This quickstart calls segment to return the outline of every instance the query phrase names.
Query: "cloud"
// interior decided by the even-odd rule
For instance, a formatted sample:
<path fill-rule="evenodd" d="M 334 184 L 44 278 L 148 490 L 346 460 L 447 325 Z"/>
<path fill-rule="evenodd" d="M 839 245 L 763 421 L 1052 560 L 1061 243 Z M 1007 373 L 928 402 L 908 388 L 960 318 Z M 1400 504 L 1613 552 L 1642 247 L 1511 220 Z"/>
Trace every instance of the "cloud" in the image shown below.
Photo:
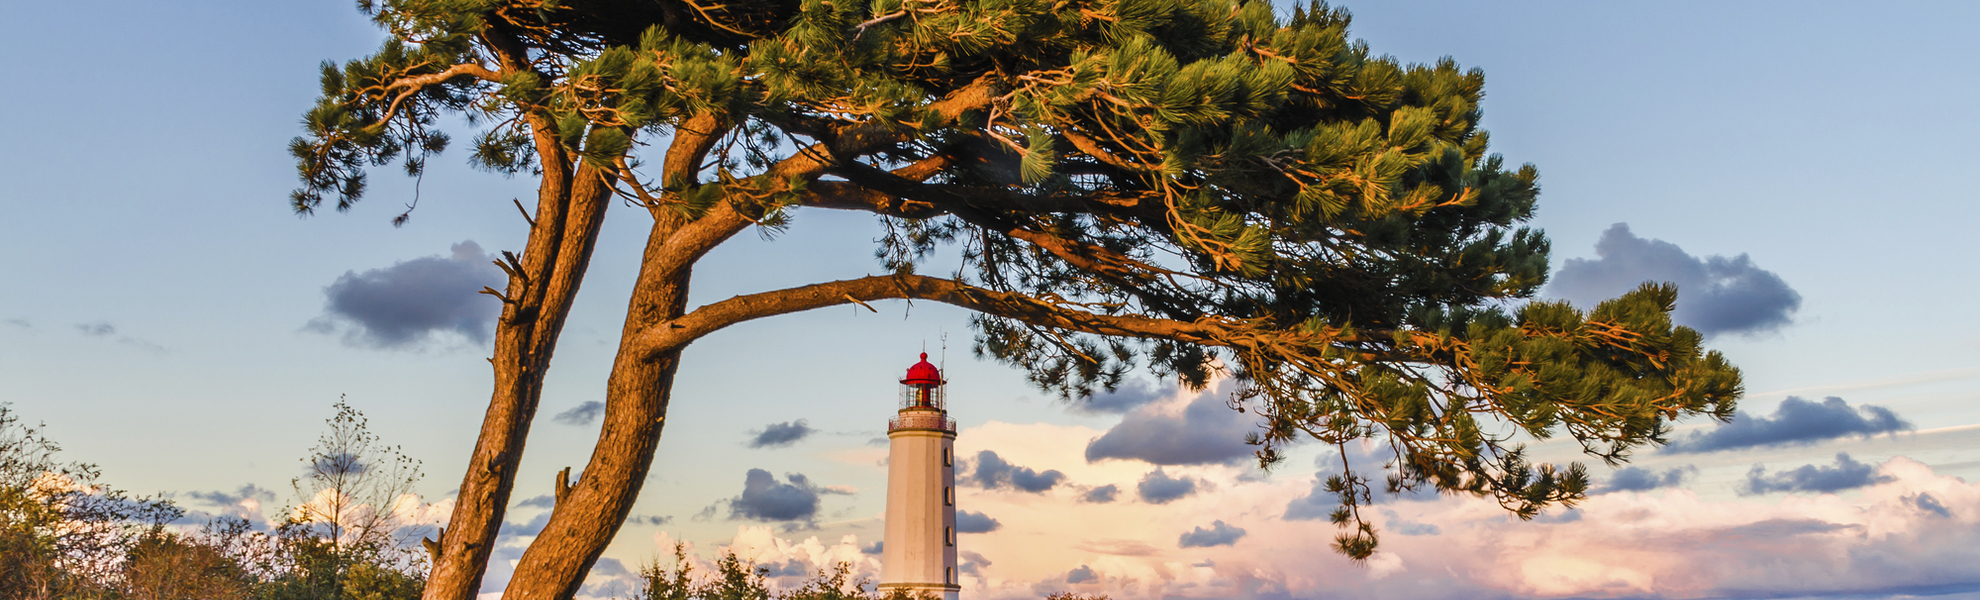
<path fill-rule="evenodd" d="M 981 576 L 981 568 L 991 566 L 995 564 L 980 554 L 966 550 L 960 550 L 957 555 L 964 560 L 958 567 L 958 572 L 969 575 L 976 576 Z"/>
<path fill-rule="evenodd" d="M 498 534 L 500 536 L 514 536 L 519 537 L 534 536 L 540 533 L 545 528 L 553 513 L 552 511 L 544 511 L 537 514 L 527 521 L 519 523 L 511 521 L 506 521 L 501 524 Z"/>
<path fill-rule="evenodd" d="M 639 577 L 624 565 L 622 561 L 608 557 L 600 557 L 586 575 L 582 589 L 577 595 L 598 598 L 616 598 L 632 596 L 634 591 L 643 584 Z"/>
<path fill-rule="evenodd" d="M 31 322 L 22 318 L 14 318 L 4 321 L 8 324 L 23 328 L 32 328 Z"/>
<path fill-rule="evenodd" d="M 1434 524 L 1423 523 L 1407 520 L 1400 516 L 1395 510 L 1383 509 L 1382 514 L 1386 517 L 1385 528 L 1388 533 L 1406 536 L 1433 536 L 1441 534 L 1441 528 Z"/>
<path fill-rule="evenodd" d="M 999 529 L 1002 525 L 999 521 L 982 513 L 960 510 L 956 512 L 955 523 L 955 532 L 960 533 L 988 533 Z"/>
<path fill-rule="evenodd" d="M 746 445 L 751 448 L 774 448 L 787 447 L 811 435 L 817 431 L 809 426 L 807 421 L 803 419 L 793 421 L 768 424 L 763 430 L 751 432 L 755 435 Z"/>
<path fill-rule="evenodd" d="M 1802 297 L 1777 275 L 1755 266 L 1749 256 L 1696 258 L 1670 242 L 1635 237 L 1626 223 L 1617 223 L 1603 233 L 1596 245 L 1597 259 L 1568 259 L 1552 277 L 1546 294 L 1589 307 L 1600 301 L 1632 291 L 1646 281 L 1675 282 L 1680 288 L 1673 319 L 1708 336 L 1726 333 L 1757 335 L 1775 331 L 1791 323 L 1791 316 L 1800 306 Z"/>
<path fill-rule="evenodd" d="M 1080 496 L 1080 501 L 1087 503 L 1110 503 L 1116 500 L 1120 490 L 1118 486 L 1114 484 L 1109 484 L 1088 490 Z"/>
<path fill-rule="evenodd" d="M 1332 493 L 1327 491 L 1324 486 L 1327 475 L 1325 471 L 1316 473 L 1317 480 L 1307 494 L 1292 499 L 1287 506 L 1281 518 L 1288 520 L 1325 520 L 1340 504 Z"/>
<path fill-rule="evenodd" d="M 794 585 L 812 577 L 822 570 L 828 570 L 840 564 L 851 566 L 852 579 L 878 579 L 880 565 L 874 556 L 877 552 L 877 544 L 871 547 L 876 551 L 868 554 L 854 535 L 843 535 L 836 544 L 824 544 L 815 535 L 800 542 L 778 537 L 767 526 L 745 526 L 740 528 L 726 549 L 747 563 L 776 567 L 773 577 L 793 577 L 780 583 L 773 580 L 773 591 L 790 591 Z M 671 548 L 671 537 L 656 532 L 655 539 L 664 548 Z M 701 573 L 713 573 L 712 563 L 702 562 Z"/>
<path fill-rule="evenodd" d="M 78 324 L 74 327 L 84 336 L 109 338 L 114 336 L 116 342 L 157 353 L 163 353 L 167 350 L 161 345 L 127 335 L 120 335 L 116 327 L 108 322 L 99 321 L 94 323 Z M 24 320 L 18 324 L 24 327 L 28 326 Z"/>
<path fill-rule="evenodd" d="M 1181 535 L 1178 542 L 1180 548 L 1195 548 L 1233 545 L 1248 532 L 1244 529 L 1231 526 L 1220 520 L 1215 520 L 1209 530 L 1199 527 Z"/>
<path fill-rule="evenodd" d="M 186 492 L 187 496 L 198 503 L 217 509 L 215 515 L 241 519 L 257 527 L 266 526 L 267 522 L 264 512 L 265 507 L 274 505 L 277 496 L 274 492 L 251 484 L 246 484 L 232 492 L 214 491 L 198 491 Z"/>
<path fill-rule="evenodd" d="M 1935 515 L 1942 518 L 1951 518 L 1954 516 L 1948 508 L 1929 493 L 1922 492 L 1913 497 L 1912 503 L 1922 511 Z"/>
<path fill-rule="evenodd" d="M 1091 415 L 1110 414 L 1125 414 L 1134 409 L 1163 398 L 1175 396 L 1178 388 L 1175 384 L 1169 383 L 1158 387 L 1140 379 L 1127 379 L 1115 391 L 1098 394 L 1085 399 L 1073 401 L 1068 407 L 1072 412 Z"/>
<path fill-rule="evenodd" d="M 1871 405 L 1864 405 L 1853 409 L 1841 398 L 1829 397 L 1819 404 L 1791 395 L 1779 405 L 1772 417 L 1756 417 L 1744 412 L 1736 413 L 1733 420 L 1707 432 L 1694 432 L 1683 439 L 1673 441 L 1662 450 L 1671 453 L 1700 453 L 1772 445 L 1805 444 L 1853 435 L 1865 437 L 1911 429 L 1911 425 L 1887 408 Z"/>
<path fill-rule="evenodd" d="M 530 498 L 522 501 L 515 504 L 516 507 L 543 508 L 554 508 L 555 500 L 552 495 L 545 494 Z"/>
<path fill-rule="evenodd" d="M 792 473 L 786 475 L 787 483 L 779 483 L 767 470 L 751 469 L 747 472 L 744 490 L 740 495 L 726 501 L 730 508 L 730 519 L 743 519 L 768 522 L 809 522 L 818 514 L 820 494 L 847 493 L 837 488 L 815 486 L 804 474 Z"/>
<path fill-rule="evenodd" d="M 1598 494 L 1628 491 L 1646 491 L 1654 489 L 1679 486 L 1687 478 L 1696 474 L 1699 470 L 1694 466 L 1688 465 L 1683 467 L 1669 469 L 1660 473 L 1639 467 L 1632 466 L 1619 469 L 1606 481 L 1593 492 Z"/>
<path fill-rule="evenodd" d="M 770 578 L 785 577 L 795 577 L 809 575 L 811 572 L 803 562 L 793 559 L 786 561 L 780 565 L 766 566 L 759 564 L 759 568 L 764 569 L 764 574 Z"/>
<path fill-rule="evenodd" d="M 1068 572 L 1065 578 L 1065 582 L 1072 584 L 1091 582 L 1099 579 L 1094 570 L 1089 565 L 1083 565 Z"/>
<path fill-rule="evenodd" d="M 1889 481 L 1889 477 L 1878 473 L 1876 467 L 1853 460 L 1847 453 L 1837 453 L 1834 467 L 1809 464 L 1790 470 L 1768 475 L 1764 466 L 1756 463 L 1750 470 L 1745 481 L 1737 491 L 1742 495 L 1755 495 L 1776 492 L 1802 492 L 1829 493 L 1868 486 Z"/>
<path fill-rule="evenodd" d="M 1077 549 L 1089 552 L 1117 556 L 1155 556 L 1163 554 L 1161 550 L 1143 541 L 1131 539 L 1089 539 L 1075 545 Z"/>
<path fill-rule="evenodd" d="M 325 288 L 325 314 L 311 321 L 304 329 L 324 333 L 343 330 L 346 345 L 385 349 L 409 349 L 429 340 L 452 333 L 476 344 L 486 343 L 492 322 L 499 314 L 502 306 L 497 299 L 478 293 L 483 287 L 502 287 L 507 277 L 472 240 L 453 245 L 451 257 L 428 256 L 361 273 L 347 272 Z"/>
<path fill-rule="evenodd" d="M 1191 399 L 1179 414 L 1164 410 L 1170 402 L 1145 404 L 1129 413 L 1121 422 L 1088 444 L 1085 455 L 1088 462 L 1110 459 L 1134 459 L 1160 465 L 1233 464 L 1253 456 L 1254 448 L 1245 443 L 1246 434 L 1257 431 L 1255 416 L 1232 410 L 1225 402 L 1231 383 L 1227 380 Z"/>
<path fill-rule="evenodd" d="M 884 547 L 884 541 L 875 541 L 870 545 L 859 548 L 862 554 L 873 555 L 877 555 L 882 554 Z"/>
<path fill-rule="evenodd" d="M 594 400 L 585 402 L 575 407 L 556 414 L 551 420 L 561 424 L 577 426 L 588 425 L 598 418 L 602 413 L 605 407 L 603 402 Z"/>
<path fill-rule="evenodd" d="M 1083 462 L 1086 442 L 1101 432 L 1080 425 L 988 423 L 968 428 L 958 439 L 960 455 L 993 448 L 1017 464 L 1058 465 L 1076 485 L 1070 492 L 1044 495 L 981 493 L 966 497 L 966 508 L 996 517 L 1003 524 L 996 532 L 966 536 L 962 546 L 998 562 L 961 582 L 964 596 L 981 600 L 1018 600 L 1066 590 L 1127 600 L 1171 598 L 1245 598 L 1299 600 L 1340 597 L 1445 600 L 1477 598 L 1635 598 L 1646 600 L 1827 596 L 1830 591 L 1876 597 L 1942 586 L 1980 588 L 1980 487 L 1901 457 L 1877 466 L 1890 480 L 1841 495 L 1808 493 L 1737 497 L 1732 493 L 1754 458 L 1745 458 L 1718 480 L 1724 460 L 1655 464 L 1649 470 L 1660 479 L 1672 468 L 1695 462 L 1701 472 L 1684 477 L 1684 485 L 1643 492 L 1590 495 L 1573 510 L 1549 509 L 1529 522 L 1513 518 L 1494 499 L 1467 494 L 1385 499 L 1361 510 L 1383 534 L 1377 555 L 1361 567 L 1327 547 L 1342 530 L 1327 521 L 1280 518 L 1296 499 L 1313 495 L 1313 470 L 1255 478 L 1248 466 L 1164 467 L 1167 477 L 1201 479 L 1195 495 L 1164 504 L 1132 500 L 1137 482 L 1155 468 L 1136 461 Z M 1881 448 L 1930 452 L 1937 461 L 1964 461 L 1950 450 L 1980 448 L 1980 427 L 1907 434 Z M 1181 549 L 1178 536 L 1197 527 L 1214 532 L 1214 519 L 1248 532 L 1235 545 Z M 1373 476 L 1386 446 L 1348 444 L 1349 461 Z M 1081 493 L 1105 484 L 1116 484 L 1122 497 L 1114 503 L 1081 503 Z M 1819 460 L 1768 459 L 1782 471 L 1810 461 L 1833 468 L 1830 449 Z M 1571 441 L 1539 448 L 1535 459 L 1574 449 Z M 1091 572 L 1086 582 L 1067 584 L 1068 570 L 1084 566 Z M 1326 495 L 1311 502 L 1321 515 L 1333 504 Z M 1693 491 L 1703 480 L 1719 490 Z"/>
<path fill-rule="evenodd" d="M 984 489 L 995 489 L 1006 486 L 1030 493 L 1043 493 L 1065 481 L 1066 476 L 1058 470 L 1048 470 L 1041 473 L 1030 468 L 1014 465 L 1003 459 L 994 451 L 984 450 L 977 453 L 970 479 Z"/>
<path fill-rule="evenodd" d="M 670 516 L 643 515 L 630 516 L 627 522 L 631 524 L 636 524 L 654 526 L 659 526 L 669 524 L 674 521 L 674 517 Z"/>
<path fill-rule="evenodd" d="M 1186 476 L 1173 478 L 1167 475 L 1162 468 L 1158 468 L 1143 477 L 1137 485 L 1137 493 L 1142 500 L 1154 504 L 1164 504 L 1190 495 L 1197 492 L 1199 487 L 1199 480 Z"/>

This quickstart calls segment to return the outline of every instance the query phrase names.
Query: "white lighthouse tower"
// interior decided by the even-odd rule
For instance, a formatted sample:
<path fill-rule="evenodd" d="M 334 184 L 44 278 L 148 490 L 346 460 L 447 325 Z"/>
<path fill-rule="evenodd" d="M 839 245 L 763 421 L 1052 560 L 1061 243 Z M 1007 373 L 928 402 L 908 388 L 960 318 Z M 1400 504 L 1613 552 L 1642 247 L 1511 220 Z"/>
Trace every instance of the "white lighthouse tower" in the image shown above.
<path fill-rule="evenodd" d="M 889 420 L 890 457 L 881 587 L 882 592 L 900 589 L 914 595 L 951 600 L 959 598 L 955 520 L 954 457 L 955 421 L 947 417 L 944 394 L 945 383 L 938 368 L 927 361 L 925 351 L 903 380 L 900 407 L 896 416 Z"/>

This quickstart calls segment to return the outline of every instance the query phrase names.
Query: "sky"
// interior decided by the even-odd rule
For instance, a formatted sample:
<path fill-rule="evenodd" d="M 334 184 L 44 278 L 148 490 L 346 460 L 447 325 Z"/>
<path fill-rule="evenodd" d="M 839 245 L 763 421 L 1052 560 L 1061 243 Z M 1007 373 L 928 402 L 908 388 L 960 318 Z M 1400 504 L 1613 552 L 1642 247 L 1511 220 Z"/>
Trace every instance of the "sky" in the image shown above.
<path fill-rule="evenodd" d="M 876 575 L 885 483 L 883 434 L 901 374 L 924 349 L 945 366 L 958 445 L 965 596 L 1001 600 L 1068 590 L 1124 598 L 1627 598 L 1980 597 L 1980 452 L 1980 313 L 1961 308 L 1980 292 L 1968 258 L 1980 195 L 1967 180 L 1980 84 L 1975 4 L 1449 2 L 1355 2 L 1352 35 L 1407 63 L 1449 58 L 1487 73 L 1484 125 L 1508 161 L 1539 166 L 1543 193 L 1535 221 L 1553 240 L 1554 277 L 1545 295 L 1588 303 L 1654 278 L 1682 284 L 1677 315 L 1744 370 L 1747 394 L 1733 423 L 1684 422 L 1670 445 L 1613 470 L 1557 442 L 1534 447 L 1539 459 L 1590 462 L 1597 489 L 1585 504 L 1521 523 L 1488 500 L 1420 495 L 1382 498 L 1369 513 L 1385 533 L 1381 552 L 1362 566 L 1334 553 L 1315 474 L 1344 457 L 1310 444 L 1268 473 L 1245 461 L 1243 416 L 1222 408 L 1223 383 L 1196 394 L 1141 374 L 1119 393 L 1072 407 L 1026 386 L 1021 373 L 971 356 L 966 313 L 930 303 L 844 307 L 745 323 L 698 342 L 686 354 L 655 465 L 633 514 L 581 595 L 624 595 L 632 571 L 683 541 L 705 559 L 726 548 L 788 575 L 843 561 Z M 290 485 L 340 397 L 369 417 L 372 431 L 423 463 L 422 514 L 445 514 L 491 389 L 485 342 L 494 301 L 468 293 L 493 277 L 487 258 L 522 246 L 525 225 L 509 201 L 533 194 L 533 182 L 469 170 L 460 151 L 442 155 L 418 183 L 381 171 L 368 198 L 349 213 L 297 218 L 285 203 L 297 180 L 284 148 L 316 91 L 316 64 L 366 55 L 382 38 L 347 2 L 85 1 L 13 5 L 0 36 L 0 78 L 13 83 L 0 108 L 0 400 L 63 444 L 66 458 L 101 464 L 106 481 L 133 492 L 165 494 L 196 513 L 276 519 L 303 500 Z M 557 355 L 486 592 L 497 593 L 543 515 L 553 472 L 583 465 L 597 433 L 596 412 L 647 222 L 641 212 L 615 206 Z M 882 271 L 870 254 L 877 224 L 861 214 L 799 210 L 792 230 L 771 240 L 743 234 L 703 261 L 690 302 Z M 404 228 L 388 223 L 419 199 Z M 1378 462 L 1365 447 L 1345 459 Z"/>

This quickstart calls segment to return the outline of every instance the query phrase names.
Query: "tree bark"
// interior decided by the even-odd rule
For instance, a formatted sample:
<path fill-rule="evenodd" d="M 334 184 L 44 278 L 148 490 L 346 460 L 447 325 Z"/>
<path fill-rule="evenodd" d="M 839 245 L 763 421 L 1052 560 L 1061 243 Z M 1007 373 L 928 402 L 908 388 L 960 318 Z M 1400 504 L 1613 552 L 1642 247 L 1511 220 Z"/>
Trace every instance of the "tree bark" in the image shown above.
<path fill-rule="evenodd" d="M 641 352 L 632 333 L 681 316 L 685 311 L 692 263 L 663 259 L 675 228 L 666 220 L 657 220 L 649 238 L 645 260 L 631 300 L 621 345 L 607 384 L 605 413 L 597 445 L 579 480 L 555 506 L 549 521 L 524 553 L 505 592 L 505 599 L 568 599 L 577 592 L 589 570 L 623 524 L 643 484 L 661 434 L 673 380 L 679 364 L 680 350 L 658 354 Z"/>
<path fill-rule="evenodd" d="M 505 303 L 491 359 L 495 388 L 447 526 L 442 530 L 423 600 L 471 600 L 479 593 L 482 579 L 510 498 L 529 428 L 538 407 L 543 383 L 560 333 L 590 259 L 611 191 L 603 173 L 588 167 L 575 170 L 576 185 L 567 185 L 569 177 L 546 170 L 534 226 L 505 294 Z"/>
<path fill-rule="evenodd" d="M 631 299 L 618 353 L 607 382 L 606 408 L 599 441 L 582 475 L 553 509 L 550 520 L 522 556 L 504 594 L 504 599 L 561 600 L 571 598 L 626 519 L 649 471 L 661 432 L 683 344 L 656 354 L 640 344 L 640 333 L 684 316 L 693 264 L 701 257 L 754 222 L 734 202 L 724 201 L 692 222 L 660 207 L 650 207 L 655 219 Z M 768 183 L 797 179 L 814 182 L 840 156 L 861 156 L 906 139 L 908 132 L 883 121 L 846 127 L 830 140 L 783 160 L 760 177 Z M 723 116 L 699 115 L 678 128 L 663 166 L 663 182 L 692 182 L 704 157 L 731 125 Z M 956 119 L 966 110 L 989 103 L 995 79 L 984 78 L 933 104 L 934 112 L 946 121 Z M 476 515 L 496 515 L 481 525 L 491 545 L 504 507 L 484 503 L 475 507 Z M 528 417 L 506 442 L 519 455 Z M 514 475 L 503 472 L 489 477 L 504 482 L 499 496 L 506 500 Z M 482 548 L 474 561 L 477 568 L 486 562 L 487 550 Z M 515 413 L 534 415 L 534 395 L 526 408 Z M 429 597 L 425 600 L 467 600 L 462 596 Z"/>
<path fill-rule="evenodd" d="M 542 167 L 537 211 L 521 256 L 505 256 L 504 267 L 511 277 L 501 297 L 504 307 L 497 327 L 491 364 L 494 382 L 491 400 L 447 525 L 430 547 L 433 563 L 422 600 L 473 600 L 479 593 L 488 560 L 497 538 L 516 479 L 516 474 L 554 350 L 589 263 L 612 191 L 612 175 L 589 164 L 578 166 L 560 142 L 554 121 L 542 113 L 525 114 Z M 494 30 L 485 36 L 505 73 L 530 70 L 527 57 L 512 38 Z"/>

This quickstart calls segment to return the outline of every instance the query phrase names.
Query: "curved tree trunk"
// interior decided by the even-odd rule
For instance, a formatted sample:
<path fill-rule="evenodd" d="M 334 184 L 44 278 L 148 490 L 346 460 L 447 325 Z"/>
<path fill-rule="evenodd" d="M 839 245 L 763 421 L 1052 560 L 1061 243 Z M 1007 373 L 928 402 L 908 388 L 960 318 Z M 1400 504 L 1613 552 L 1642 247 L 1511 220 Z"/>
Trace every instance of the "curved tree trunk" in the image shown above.
<path fill-rule="evenodd" d="M 531 422 L 537 410 L 543 383 L 559 336 L 589 262 L 611 192 L 607 176 L 588 166 L 574 170 L 545 169 L 535 219 L 521 256 L 504 265 L 511 279 L 502 298 L 505 306 L 498 326 L 491 363 L 494 377 L 492 397 L 448 523 L 437 543 L 428 542 L 433 564 L 422 600 L 472 600 L 479 593 L 486 566 L 504 517 Z"/>
<path fill-rule="evenodd" d="M 597 444 L 577 483 L 566 488 L 560 474 L 553 515 L 522 557 L 505 592 L 505 599 L 566 599 L 575 595 L 589 570 L 625 522 L 652 464 L 680 355 L 679 349 L 655 356 L 640 351 L 634 333 L 684 315 L 690 276 L 687 262 L 669 260 L 667 242 L 678 221 L 658 218 L 648 243 L 644 265 L 633 295 L 618 356 L 607 382 L 605 414 Z"/>

